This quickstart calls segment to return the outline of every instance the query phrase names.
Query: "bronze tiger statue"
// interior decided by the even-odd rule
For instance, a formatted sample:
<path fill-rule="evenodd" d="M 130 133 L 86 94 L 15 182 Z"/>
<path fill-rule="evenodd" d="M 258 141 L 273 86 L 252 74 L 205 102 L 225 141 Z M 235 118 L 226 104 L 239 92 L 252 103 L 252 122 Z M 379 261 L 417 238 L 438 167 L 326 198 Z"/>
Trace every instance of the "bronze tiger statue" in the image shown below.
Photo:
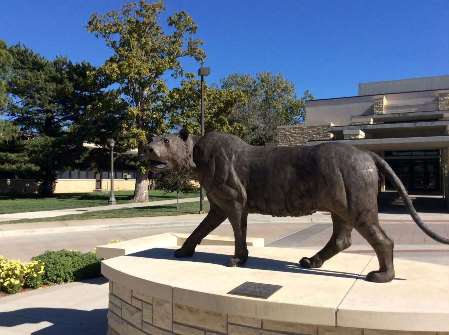
<path fill-rule="evenodd" d="M 235 252 L 229 261 L 229 266 L 243 266 L 247 260 L 248 254 L 246 241 L 247 229 L 247 217 L 250 212 L 277 216 L 300 216 L 309 215 L 317 211 L 327 211 L 331 213 L 333 225 L 333 233 L 326 245 L 312 257 L 303 257 L 299 262 L 302 268 L 320 268 L 324 262 L 351 245 L 351 233 L 354 228 L 365 238 L 375 251 L 379 262 L 379 270 L 370 272 L 365 279 L 374 282 L 388 282 L 394 279 L 393 250 L 394 243 L 379 225 L 377 200 L 380 174 L 389 177 L 404 200 L 414 221 L 428 236 L 442 243 L 449 244 L 449 239 L 434 232 L 423 222 L 415 210 L 404 186 L 387 162 L 374 153 L 361 150 L 349 145 L 334 143 L 326 143 L 308 146 L 282 147 L 249 145 L 236 136 L 211 131 L 202 137 L 191 136 L 184 129 L 178 134 L 154 137 L 145 150 L 144 157 L 154 173 L 170 169 L 190 169 L 195 172 L 208 197 L 210 210 L 204 219 L 175 253 L 175 257 L 191 257 L 200 241 L 227 219 L 232 226 L 235 240 Z"/>

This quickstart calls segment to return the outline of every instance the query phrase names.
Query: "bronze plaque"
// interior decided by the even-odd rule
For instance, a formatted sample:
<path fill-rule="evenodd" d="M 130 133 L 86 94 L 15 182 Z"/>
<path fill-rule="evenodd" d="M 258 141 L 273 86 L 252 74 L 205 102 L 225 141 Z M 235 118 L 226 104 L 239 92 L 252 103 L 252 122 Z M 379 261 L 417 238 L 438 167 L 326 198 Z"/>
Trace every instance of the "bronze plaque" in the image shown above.
<path fill-rule="evenodd" d="M 244 296 L 264 299 L 268 298 L 283 286 L 262 283 L 252 282 L 246 282 L 231 290 L 228 294 Z"/>

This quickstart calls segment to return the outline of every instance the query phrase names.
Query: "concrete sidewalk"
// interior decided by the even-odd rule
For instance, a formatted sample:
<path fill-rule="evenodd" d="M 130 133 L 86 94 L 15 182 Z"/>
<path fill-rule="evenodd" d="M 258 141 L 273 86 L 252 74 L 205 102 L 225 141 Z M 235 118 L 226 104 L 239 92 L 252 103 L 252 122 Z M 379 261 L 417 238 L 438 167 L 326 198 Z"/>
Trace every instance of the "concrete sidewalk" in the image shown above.
<path fill-rule="evenodd" d="M 0 222 L 12 221 L 16 220 L 29 219 L 35 219 L 55 217 L 69 215 L 80 214 L 89 212 L 104 211 L 120 209 L 134 208 L 145 207 L 154 207 L 166 205 L 176 204 L 176 199 L 172 200 L 164 200 L 152 202 L 138 203 L 129 203 L 123 204 L 111 205 L 88 207 L 43 211 L 26 212 L 22 213 L 0 214 Z M 179 199 L 179 203 L 195 202 L 200 200 L 198 196 L 194 198 L 189 198 Z"/>
<path fill-rule="evenodd" d="M 0 335 L 7 335 L 105 335 L 107 327 L 108 290 L 109 286 L 103 277 L 85 282 L 77 282 L 29 291 L 10 296 L 0 297 Z M 399 258 L 449 266 L 449 259 L 446 252 L 414 253 L 399 253 L 394 257 Z"/>
<path fill-rule="evenodd" d="M 176 225 L 197 225 L 207 214 L 185 214 L 183 215 L 146 217 L 115 218 L 84 220 L 77 220 L 21 223 L 13 224 L 0 224 L 0 237 L 8 237 L 32 235 L 39 235 L 59 233 L 67 233 L 97 231 L 108 229 L 115 229 L 128 228 L 131 226 L 157 226 L 162 225 L 166 227 Z M 300 217 L 286 217 L 278 218 L 266 215 L 254 214 L 250 214 L 248 220 L 250 224 L 269 223 L 283 222 L 284 223 L 331 223 L 331 216 L 325 213 L 318 212 L 312 215 Z M 224 224 L 229 224 L 227 219 Z M 190 201 L 192 199 L 184 199 Z"/>
<path fill-rule="evenodd" d="M 78 282 L 60 285 L 28 291 L 10 296 L 0 297 L 0 335 L 24 335 L 28 334 L 41 335 L 106 335 L 106 320 L 108 300 L 108 284 L 105 278 L 101 277 L 96 279 L 83 282 Z"/>
<path fill-rule="evenodd" d="M 186 214 L 182 215 L 164 216 L 148 217 L 114 218 L 82 220 L 74 220 L 54 221 L 46 222 L 44 215 L 42 222 L 37 222 L 10 224 L 0 224 L 0 237 L 8 237 L 41 234 L 80 232 L 94 231 L 108 229 L 116 229 L 122 226 L 137 225 L 167 225 L 183 223 L 183 225 L 197 225 L 205 216 L 205 214 Z M 328 212 L 317 212 L 311 215 L 299 217 L 284 217 L 280 218 L 267 215 L 255 214 L 249 214 L 248 223 L 273 223 L 277 222 L 290 223 L 332 223 L 331 216 Z M 382 223 L 399 223 L 404 222 L 414 223 L 410 215 L 404 214 L 379 213 L 379 221 Z M 157 202 L 141 204 L 142 203 L 107 206 L 101 206 L 100 210 L 105 210 L 125 208 L 152 207 L 176 203 L 171 200 Z M 449 223 L 449 213 L 418 213 L 426 223 Z M 198 201 L 200 198 L 188 198 L 184 199 L 180 199 L 180 202 L 191 202 Z M 19 213 L 25 215 L 27 214 L 32 215 L 38 213 L 35 218 L 40 218 L 45 212 L 41 212 Z M 62 212 L 75 211 L 73 210 L 67 210 L 49 211 L 52 212 Z M 70 214 L 79 214 L 79 212 L 75 212 Z M 0 223 L 2 220 L 2 215 L 0 215 Z M 92 207 L 88 211 L 94 211 Z M 4 214 L 7 215 L 16 215 L 14 214 Z M 53 215 L 56 216 L 69 214 Z"/>

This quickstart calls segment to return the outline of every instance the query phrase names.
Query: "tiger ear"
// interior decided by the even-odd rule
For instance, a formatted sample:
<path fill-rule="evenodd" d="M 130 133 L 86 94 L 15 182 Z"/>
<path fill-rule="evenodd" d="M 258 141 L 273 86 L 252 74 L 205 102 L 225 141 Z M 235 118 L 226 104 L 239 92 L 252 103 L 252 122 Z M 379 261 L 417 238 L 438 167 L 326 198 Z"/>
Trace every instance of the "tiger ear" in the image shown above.
<path fill-rule="evenodd" d="M 179 134 L 178 134 L 180 138 L 184 141 L 186 141 L 188 139 L 189 135 L 189 133 L 187 129 L 186 128 L 182 128 L 179 132 Z"/>

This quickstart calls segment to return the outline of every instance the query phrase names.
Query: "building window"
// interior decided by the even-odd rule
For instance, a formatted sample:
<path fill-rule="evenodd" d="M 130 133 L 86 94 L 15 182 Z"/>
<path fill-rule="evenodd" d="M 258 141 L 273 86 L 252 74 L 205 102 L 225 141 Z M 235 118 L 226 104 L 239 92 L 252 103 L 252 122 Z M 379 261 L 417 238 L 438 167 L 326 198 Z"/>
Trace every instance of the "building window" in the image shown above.
<path fill-rule="evenodd" d="M 423 150 L 421 151 L 386 151 L 384 157 L 401 180 L 408 192 L 421 193 L 441 192 L 440 174 L 441 170 L 440 155 L 439 150 Z M 396 189 L 387 178 L 387 189 Z"/>

